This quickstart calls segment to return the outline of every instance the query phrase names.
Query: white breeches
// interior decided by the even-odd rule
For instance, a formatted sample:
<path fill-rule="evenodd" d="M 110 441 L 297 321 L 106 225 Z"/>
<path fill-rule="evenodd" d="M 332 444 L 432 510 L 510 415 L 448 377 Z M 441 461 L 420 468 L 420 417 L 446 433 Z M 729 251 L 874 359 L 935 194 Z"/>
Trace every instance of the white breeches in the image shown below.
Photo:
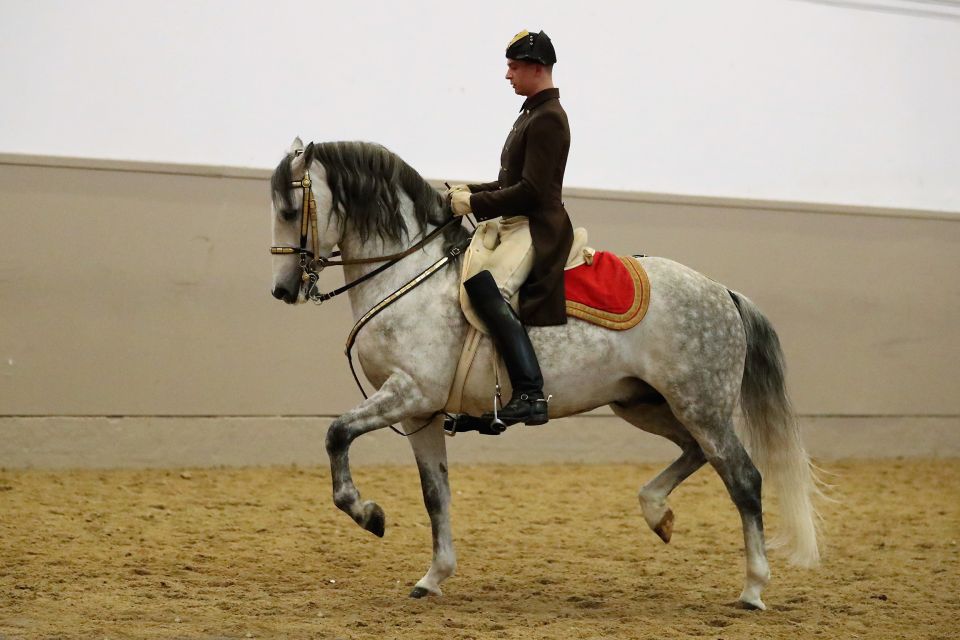
<path fill-rule="evenodd" d="M 525 215 L 500 219 L 498 237 L 499 243 L 487 259 L 483 268 L 490 271 L 505 299 L 511 300 L 525 281 L 532 270 L 534 253 L 528 219 Z"/>

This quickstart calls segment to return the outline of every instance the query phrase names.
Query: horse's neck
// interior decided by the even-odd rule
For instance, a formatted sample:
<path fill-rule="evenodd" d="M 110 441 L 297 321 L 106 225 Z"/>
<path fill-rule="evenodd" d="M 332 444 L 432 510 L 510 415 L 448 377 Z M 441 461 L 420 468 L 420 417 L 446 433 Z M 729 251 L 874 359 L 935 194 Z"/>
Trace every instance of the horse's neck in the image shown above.
<path fill-rule="evenodd" d="M 437 237 L 420 249 L 401 259 L 395 264 L 379 274 L 349 290 L 349 296 L 355 321 L 384 298 L 404 285 L 442 257 L 443 253 L 443 239 Z M 342 257 L 347 260 L 378 257 L 403 252 L 437 227 L 431 225 L 421 233 L 416 232 L 417 224 L 411 215 L 405 215 L 406 227 L 411 230 L 411 237 L 398 242 L 383 240 L 374 235 L 364 243 L 354 234 L 341 242 Z M 346 282 L 352 282 L 382 266 L 386 262 L 375 262 L 370 264 L 344 265 L 344 274 Z"/>

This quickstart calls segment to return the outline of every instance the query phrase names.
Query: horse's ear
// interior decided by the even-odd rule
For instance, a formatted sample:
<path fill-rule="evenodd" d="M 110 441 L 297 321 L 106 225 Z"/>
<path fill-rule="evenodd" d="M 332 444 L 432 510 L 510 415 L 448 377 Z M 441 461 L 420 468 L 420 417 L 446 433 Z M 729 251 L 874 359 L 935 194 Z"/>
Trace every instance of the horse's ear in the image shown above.
<path fill-rule="evenodd" d="M 288 151 L 289 154 L 295 154 L 304 150 L 304 146 L 302 141 L 298 135 L 292 143 L 290 148 Z"/>
<path fill-rule="evenodd" d="M 308 160 L 312 161 L 313 157 L 313 152 L 315 143 L 311 141 L 307 146 L 303 153 L 303 154 Z"/>

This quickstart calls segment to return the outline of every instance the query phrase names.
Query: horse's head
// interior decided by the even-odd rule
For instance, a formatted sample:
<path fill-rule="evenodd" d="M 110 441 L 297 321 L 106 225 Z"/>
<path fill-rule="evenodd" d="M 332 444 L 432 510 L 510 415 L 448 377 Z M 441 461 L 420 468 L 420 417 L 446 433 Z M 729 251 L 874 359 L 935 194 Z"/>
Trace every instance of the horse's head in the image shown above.
<path fill-rule="evenodd" d="M 341 217 L 333 215 L 333 198 L 323 165 L 314 161 L 314 146 L 312 142 L 305 148 L 298 136 L 272 176 L 273 282 L 272 295 L 289 304 L 305 302 L 308 286 L 304 261 L 329 257 L 340 240 Z M 311 211 L 315 212 L 316 228 L 314 231 Z"/>
<path fill-rule="evenodd" d="M 356 264 L 404 250 L 414 242 L 414 237 L 425 234 L 429 224 L 439 225 L 450 219 L 439 193 L 405 162 L 381 145 L 367 142 L 326 142 L 304 146 L 298 137 L 275 171 L 271 181 L 273 200 L 273 295 L 291 304 L 309 299 L 322 301 L 315 286 L 317 275 L 338 245 L 344 258 L 334 264 Z M 451 225 L 443 234 L 450 243 L 460 240 L 467 232 Z"/>

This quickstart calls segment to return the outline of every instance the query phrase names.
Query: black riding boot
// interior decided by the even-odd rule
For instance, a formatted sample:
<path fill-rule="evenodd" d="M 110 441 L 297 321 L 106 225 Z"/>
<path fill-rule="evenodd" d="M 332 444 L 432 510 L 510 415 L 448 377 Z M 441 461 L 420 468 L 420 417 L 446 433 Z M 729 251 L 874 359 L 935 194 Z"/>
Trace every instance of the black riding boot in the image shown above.
<path fill-rule="evenodd" d="M 487 326 L 506 364 L 513 390 L 510 402 L 498 411 L 498 418 L 508 425 L 521 422 L 531 425 L 539 425 L 548 422 L 548 404 L 543 393 L 543 380 L 535 352 L 523 325 L 510 305 L 503 297 L 490 271 L 484 270 L 463 283 L 479 317 Z M 492 419 L 494 414 L 490 413 L 482 417 Z"/>

